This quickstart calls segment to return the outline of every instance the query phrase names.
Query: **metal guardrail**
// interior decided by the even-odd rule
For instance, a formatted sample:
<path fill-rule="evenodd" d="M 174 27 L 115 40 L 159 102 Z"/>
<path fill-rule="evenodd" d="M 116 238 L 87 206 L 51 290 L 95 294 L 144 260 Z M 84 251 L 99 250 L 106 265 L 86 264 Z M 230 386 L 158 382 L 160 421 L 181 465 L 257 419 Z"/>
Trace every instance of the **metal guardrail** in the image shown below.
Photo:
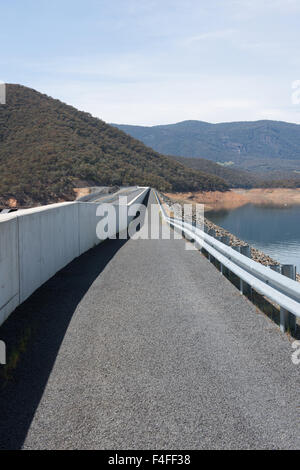
<path fill-rule="evenodd" d="M 168 217 L 156 192 L 155 193 L 156 198 L 160 207 L 163 218 L 170 226 L 180 230 L 191 239 L 194 239 L 199 248 L 208 252 L 209 256 L 215 258 L 220 264 L 221 273 L 223 273 L 223 267 L 225 267 L 235 274 L 240 280 L 240 291 L 244 294 L 244 283 L 247 284 L 256 291 L 280 306 L 280 326 L 282 331 L 291 330 L 296 330 L 296 317 L 300 318 L 300 283 L 281 274 L 265 266 L 238 252 L 234 249 L 211 236 L 194 224 L 175 218 Z"/>

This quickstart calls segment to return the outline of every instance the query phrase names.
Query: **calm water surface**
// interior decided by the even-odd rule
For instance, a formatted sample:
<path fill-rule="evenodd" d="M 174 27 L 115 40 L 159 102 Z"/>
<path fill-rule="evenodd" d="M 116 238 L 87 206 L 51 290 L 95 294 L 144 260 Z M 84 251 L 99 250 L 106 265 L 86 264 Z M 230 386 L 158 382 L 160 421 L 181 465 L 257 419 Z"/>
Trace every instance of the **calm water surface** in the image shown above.
<path fill-rule="evenodd" d="M 269 255 L 274 259 L 284 264 L 296 264 L 298 273 L 300 270 L 300 205 L 280 207 L 261 205 L 255 205 L 251 203 L 236 209 L 229 210 L 207 211 L 205 214 L 208 219 L 220 226 L 226 229 L 233 234 Z"/>

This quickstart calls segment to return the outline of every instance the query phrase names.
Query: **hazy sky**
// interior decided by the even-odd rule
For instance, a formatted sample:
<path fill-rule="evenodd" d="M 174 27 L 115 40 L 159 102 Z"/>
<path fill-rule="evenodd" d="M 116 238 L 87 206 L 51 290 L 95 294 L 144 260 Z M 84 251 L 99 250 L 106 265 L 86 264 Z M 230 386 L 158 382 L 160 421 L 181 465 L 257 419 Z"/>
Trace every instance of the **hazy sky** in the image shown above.
<path fill-rule="evenodd" d="M 71 0 L 0 0 L 1 27 L 0 80 L 10 83 L 19 83 L 39 90 L 109 122 L 149 125 L 171 123 L 189 119 L 195 119 L 213 122 L 243 120 L 270 119 L 300 122 L 300 104 L 292 104 L 292 83 L 300 78 L 300 0 Z"/>

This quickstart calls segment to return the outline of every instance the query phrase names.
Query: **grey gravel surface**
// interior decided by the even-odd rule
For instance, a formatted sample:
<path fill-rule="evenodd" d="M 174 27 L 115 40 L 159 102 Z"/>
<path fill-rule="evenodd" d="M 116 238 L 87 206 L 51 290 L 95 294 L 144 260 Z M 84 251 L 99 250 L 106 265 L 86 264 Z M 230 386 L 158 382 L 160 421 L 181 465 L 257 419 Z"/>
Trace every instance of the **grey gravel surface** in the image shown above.
<path fill-rule="evenodd" d="M 136 187 L 129 187 L 127 188 L 123 188 L 119 190 L 113 194 L 108 196 L 102 196 L 98 198 L 94 198 L 89 202 L 97 202 L 114 203 L 118 202 L 119 197 L 127 197 L 127 201 L 128 203 L 144 190 Z"/>
<path fill-rule="evenodd" d="M 142 190 L 137 187 L 127 187 L 123 188 L 113 187 L 103 187 L 89 194 L 78 199 L 78 201 L 83 202 L 92 202 L 97 203 L 102 202 L 109 203 L 113 203 L 117 202 L 120 196 L 127 196 L 129 202 L 142 191 Z"/>
<path fill-rule="evenodd" d="M 35 329 L 38 333 L 19 368 L 18 377 L 8 387 L 0 409 L 2 418 L 0 448 L 49 449 L 299 449 L 299 367 L 291 363 L 291 341 L 266 317 L 257 311 L 199 252 L 186 250 L 184 240 L 148 240 L 110 241 L 84 255 L 52 279 L 6 322 L 3 332 L 8 338 L 18 315 L 20 319 L 33 319 L 42 323 Z M 151 193 L 149 202 L 155 202 Z"/>

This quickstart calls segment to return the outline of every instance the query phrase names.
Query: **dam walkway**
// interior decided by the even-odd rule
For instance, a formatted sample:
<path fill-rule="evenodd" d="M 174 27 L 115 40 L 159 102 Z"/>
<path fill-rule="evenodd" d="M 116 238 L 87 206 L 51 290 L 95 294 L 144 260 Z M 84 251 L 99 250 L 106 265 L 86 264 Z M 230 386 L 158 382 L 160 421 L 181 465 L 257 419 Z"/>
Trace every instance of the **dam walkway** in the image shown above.
<path fill-rule="evenodd" d="M 0 449 L 246 449 L 250 448 L 291 449 L 299 448 L 299 367 L 291 362 L 292 347 L 288 336 L 281 333 L 276 325 L 260 312 L 198 251 L 185 249 L 185 240 L 109 240 L 79 257 L 47 282 L 14 312 L 1 328 L 1 339 L 15 342 L 17 362 L 1 391 L 0 414 Z M 151 192 L 148 204 L 156 204 Z"/>

